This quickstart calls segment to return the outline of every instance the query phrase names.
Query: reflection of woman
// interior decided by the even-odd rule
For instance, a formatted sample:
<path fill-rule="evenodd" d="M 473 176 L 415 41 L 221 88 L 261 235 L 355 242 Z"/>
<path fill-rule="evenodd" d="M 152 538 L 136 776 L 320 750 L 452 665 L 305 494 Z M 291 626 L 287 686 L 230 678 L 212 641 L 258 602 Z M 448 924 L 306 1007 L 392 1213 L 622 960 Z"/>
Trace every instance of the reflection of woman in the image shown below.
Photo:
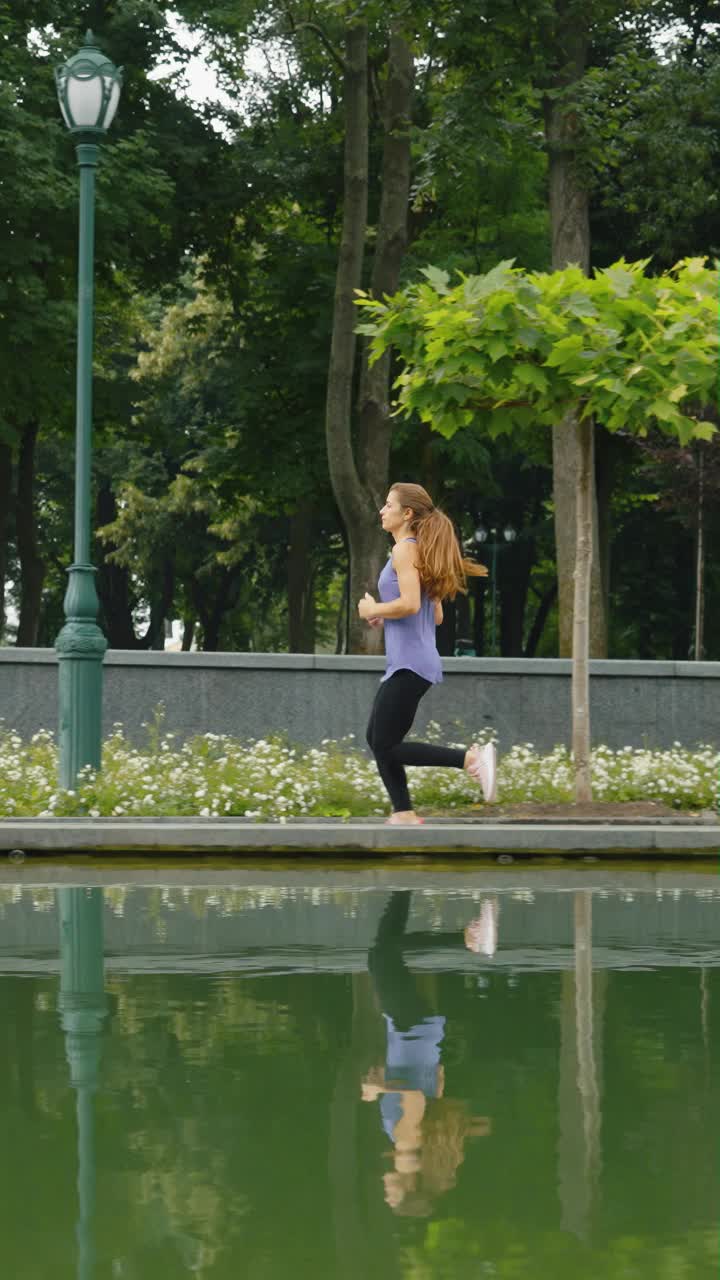
<path fill-rule="evenodd" d="M 497 897 L 493 895 L 482 901 L 479 916 L 469 922 L 464 931 L 465 944 L 469 950 L 490 957 L 494 955 L 497 948 L 498 939 L 499 905 Z"/>
<path fill-rule="evenodd" d="M 362 1100 L 371 1101 L 379 1099 L 383 1128 L 393 1143 L 393 1170 L 384 1175 L 385 1200 L 397 1212 L 421 1217 L 431 1212 L 433 1197 L 455 1185 L 456 1170 L 464 1158 L 464 1138 L 489 1133 L 489 1120 L 471 1116 L 464 1101 L 444 1097 L 444 1071 L 440 1058 L 446 1018 L 433 1012 L 421 996 L 405 963 L 402 948 L 410 905 L 410 891 L 392 892 L 379 926 L 375 944 L 369 954 L 369 968 L 386 1024 L 387 1044 L 385 1066 L 369 1070 L 362 1084 Z"/>

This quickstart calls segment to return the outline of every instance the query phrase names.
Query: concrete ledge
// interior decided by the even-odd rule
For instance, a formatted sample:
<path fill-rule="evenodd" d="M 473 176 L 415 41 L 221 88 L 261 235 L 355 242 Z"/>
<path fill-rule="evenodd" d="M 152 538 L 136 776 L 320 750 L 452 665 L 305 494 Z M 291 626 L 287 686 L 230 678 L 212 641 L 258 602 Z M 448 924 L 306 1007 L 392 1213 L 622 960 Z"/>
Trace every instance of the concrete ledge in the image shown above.
<path fill-rule="evenodd" d="M 104 666 L 210 669 L 310 670 L 371 672 L 384 670 L 385 658 L 360 655 L 306 654 L 244 652 L 190 652 L 108 649 L 104 659 Z M 703 662 L 667 660 L 591 659 L 589 665 L 590 675 L 651 679 L 674 677 L 720 680 L 720 662 Z M 572 671 L 571 659 L 549 658 L 499 658 L 445 657 L 441 661 L 446 674 L 499 675 L 570 676 Z M 55 649 L 2 646 L 0 650 L 0 664 L 58 665 Z"/>
<path fill-rule="evenodd" d="M 412 853 L 419 856 L 458 855 L 565 856 L 592 854 L 600 858 L 622 856 L 704 858 L 720 856 L 720 825 L 592 824 L 549 823 L 515 824 L 426 823 L 423 827 L 389 827 L 380 821 L 256 823 L 234 819 L 166 819 L 162 821 L 135 819 L 50 819 L 0 821 L 0 851 L 62 855 L 81 853 L 121 854 L 131 852 L 147 855 L 169 854 L 296 855 L 391 855 Z"/>

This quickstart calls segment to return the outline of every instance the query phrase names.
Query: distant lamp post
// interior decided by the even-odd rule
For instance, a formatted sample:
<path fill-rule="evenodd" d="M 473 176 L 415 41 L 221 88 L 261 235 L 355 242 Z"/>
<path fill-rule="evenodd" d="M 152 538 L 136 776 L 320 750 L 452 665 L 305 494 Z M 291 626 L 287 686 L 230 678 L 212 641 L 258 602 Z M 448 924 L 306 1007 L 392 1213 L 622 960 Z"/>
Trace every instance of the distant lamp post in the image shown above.
<path fill-rule="evenodd" d="M 491 618 L 491 652 L 495 654 L 496 644 L 497 588 L 497 549 L 500 544 L 496 541 L 497 529 L 493 527 L 489 530 L 493 540 L 488 543 L 491 553 L 491 571 L 492 593 Z M 488 532 L 480 517 L 473 536 L 476 544 L 481 545 L 485 544 L 488 536 Z M 513 526 L 508 523 L 503 530 L 504 542 L 509 544 L 515 541 L 517 533 Z"/>
<path fill-rule="evenodd" d="M 98 602 L 94 568 L 90 562 L 93 299 L 95 176 L 99 145 L 116 112 L 123 75 L 100 50 L 90 30 L 81 49 L 55 72 L 59 104 L 65 123 L 75 137 L 80 180 L 76 404 L 76 444 L 74 552 L 64 604 L 66 622 L 56 640 L 59 668 L 59 786 L 72 789 L 82 767 L 89 765 L 98 770 L 101 759 L 102 663 L 107 643 L 97 623 Z"/>

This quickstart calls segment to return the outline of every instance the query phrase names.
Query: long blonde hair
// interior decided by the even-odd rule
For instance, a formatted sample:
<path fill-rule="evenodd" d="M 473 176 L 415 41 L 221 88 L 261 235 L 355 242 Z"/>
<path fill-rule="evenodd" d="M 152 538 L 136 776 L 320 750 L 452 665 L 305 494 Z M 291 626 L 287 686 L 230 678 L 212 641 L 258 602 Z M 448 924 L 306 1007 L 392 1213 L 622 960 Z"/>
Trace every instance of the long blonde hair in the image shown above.
<path fill-rule="evenodd" d="M 395 494 L 402 508 L 410 508 L 412 512 L 409 528 L 417 540 L 417 566 L 422 588 L 431 600 L 454 599 L 458 592 L 467 593 L 466 577 L 484 575 L 484 567 L 463 557 L 452 522 L 444 512 L 434 506 L 428 492 L 419 484 L 400 482 L 390 485 L 390 492 Z"/>

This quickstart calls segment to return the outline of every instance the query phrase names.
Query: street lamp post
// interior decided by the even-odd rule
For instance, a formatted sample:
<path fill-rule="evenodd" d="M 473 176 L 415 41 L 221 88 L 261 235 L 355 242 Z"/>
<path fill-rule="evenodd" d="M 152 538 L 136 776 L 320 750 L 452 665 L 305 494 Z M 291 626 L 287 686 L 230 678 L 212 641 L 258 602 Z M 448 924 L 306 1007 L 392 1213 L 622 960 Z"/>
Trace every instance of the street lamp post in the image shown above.
<path fill-rule="evenodd" d="M 74 136 L 80 174 L 78 284 L 74 557 L 64 602 L 65 623 L 56 640 L 59 669 L 59 786 L 72 789 L 83 766 L 101 767 L 102 660 L 108 644 L 97 623 L 98 599 L 95 583 L 95 569 L 90 562 L 90 529 L 94 232 L 95 176 L 99 149 L 98 144 L 113 119 L 119 99 L 122 74 L 100 51 L 90 30 L 81 49 L 55 72 L 59 103 L 65 123 Z"/>
<path fill-rule="evenodd" d="M 497 548 L 502 545 L 496 541 L 497 530 L 494 526 L 490 531 L 493 540 L 489 543 L 491 554 L 491 578 L 492 586 L 491 609 L 491 651 L 495 655 L 496 641 L 497 582 Z M 473 536 L 476 543 L 482 546 L 486 541 L 488 532 L 480 517 Z M 513 525 L 507 524 L 502 532 L 506 543 L 513 543 L 517 535 Z"/>

